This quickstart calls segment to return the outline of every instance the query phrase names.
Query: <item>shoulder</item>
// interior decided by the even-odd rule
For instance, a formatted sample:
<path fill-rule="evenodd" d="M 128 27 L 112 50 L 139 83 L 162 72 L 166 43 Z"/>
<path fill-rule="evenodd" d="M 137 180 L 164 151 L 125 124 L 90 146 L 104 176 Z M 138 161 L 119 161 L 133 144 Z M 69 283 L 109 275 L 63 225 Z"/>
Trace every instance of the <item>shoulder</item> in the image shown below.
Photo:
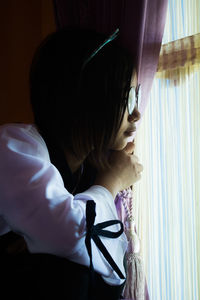
<path fill-rule="evenodd" d="M 0 125 L 0 152 L 2 156 L 9 153 L 19 153 L 28 155 L 41 156 L 45 159 L 49 161 L 49 156 L 48 152 L 47 147 L 42 137 L 39 133 L 35 125 L 33 124 L 12 123 Z"/>

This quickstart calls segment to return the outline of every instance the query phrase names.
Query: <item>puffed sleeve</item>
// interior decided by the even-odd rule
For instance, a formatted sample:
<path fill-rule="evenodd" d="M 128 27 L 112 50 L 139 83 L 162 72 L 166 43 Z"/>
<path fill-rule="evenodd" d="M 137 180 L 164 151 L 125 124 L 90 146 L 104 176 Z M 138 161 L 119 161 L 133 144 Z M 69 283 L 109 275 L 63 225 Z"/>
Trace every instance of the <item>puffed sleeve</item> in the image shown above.
<path fill-rule="evenodd" d="M 9 124 L 0 127 L 0 214 L 1 224 L 3 224 L 12 230 L 24 236 L 28 247 L 31 253 L 49 253 L 65 257 L 75 262 L 89 266 L 89 257 L 85 246 L 86 224 L 85 209 L 87 200 L 94 200 L 96 204 L 96 223 L 118 218 L 113 198 L 109 191 L 101 186 L 93 186 L 83 193 L 74 196 L 67 191 L 64 185 L 61 175 L 55 166 L 51 163 L 46 145 L 44 141 L 34 126 L 23 124 Z M 94 244 L 93 245 L 94 268 L 104 276 L 112 284 L 120 284 L 121 280 L 115 275 L 110 267 Z M 117 257 L 123 257 L 127 246 L 127 242 L 124 234 L 117 239 L 110 241 L 107 237 L 102 240 L 114 259 L 116 259 L 120 269 L 124 271 L 122 259 Z M 113 225 L 113 230 L 119 230 L 118 225 Z"/>

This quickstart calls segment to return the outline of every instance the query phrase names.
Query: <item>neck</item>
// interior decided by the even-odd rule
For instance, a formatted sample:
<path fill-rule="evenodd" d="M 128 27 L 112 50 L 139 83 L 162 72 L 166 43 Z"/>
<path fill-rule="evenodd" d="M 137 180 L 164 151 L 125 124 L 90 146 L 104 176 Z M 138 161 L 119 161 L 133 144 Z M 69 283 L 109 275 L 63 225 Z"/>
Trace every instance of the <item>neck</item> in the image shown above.
<path fill-rule="evenodd" d="M 84 160 L 85 160 L 86 156 L 81 158 L 82 159 L 77 159 L 75 156 L 75 155 L 68 151 L 65 151 L 65 156 L 69 167 L 72 173 L 72 174 L 76 172 L 80 167 Z"/>

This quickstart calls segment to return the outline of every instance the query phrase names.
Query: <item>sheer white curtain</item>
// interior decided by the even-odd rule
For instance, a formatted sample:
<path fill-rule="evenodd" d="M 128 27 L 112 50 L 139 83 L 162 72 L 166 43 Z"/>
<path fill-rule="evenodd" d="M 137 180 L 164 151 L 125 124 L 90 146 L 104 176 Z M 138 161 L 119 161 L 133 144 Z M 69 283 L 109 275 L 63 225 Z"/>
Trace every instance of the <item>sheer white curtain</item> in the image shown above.
<path fill-rule="evenodd" d="M 137 225 L 138 233 L 141 239 L 142 253 L 144 260 L 148 287 L 151 300 L 200 300 L 200 184 L 200 65 L 196 63 L 195 67 L 191 65 L 172 70 L 169 76 L 158 74 L 159 78 L 155 78 L 148 104 L 136 136 L 136 153 L 144 167 L 143 175 L 141 181 L 135 184 L 134 194 L 135 202 L 134 212 Z M 199 20 L 200 10 L 200 4 L 198 0 L 174 1 L 170 0 L 164 38 L 163 43 L 182 38 L 200 32 Z M 174 82 L 173 71 L 176 76 Z"/>

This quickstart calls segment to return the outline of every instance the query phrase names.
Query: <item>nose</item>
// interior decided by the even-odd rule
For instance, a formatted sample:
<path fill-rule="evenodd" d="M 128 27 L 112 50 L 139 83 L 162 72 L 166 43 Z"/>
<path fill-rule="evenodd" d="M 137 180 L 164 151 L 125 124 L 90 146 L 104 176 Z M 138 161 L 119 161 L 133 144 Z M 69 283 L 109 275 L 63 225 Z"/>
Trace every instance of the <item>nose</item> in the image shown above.
<path fill-rule="evenodd" d="M 132 114 L 128 116 L 128 121 L 131 123 L 136 122 L 140 119 L 141 115 L 137 107 L 135 107 Z"/>

